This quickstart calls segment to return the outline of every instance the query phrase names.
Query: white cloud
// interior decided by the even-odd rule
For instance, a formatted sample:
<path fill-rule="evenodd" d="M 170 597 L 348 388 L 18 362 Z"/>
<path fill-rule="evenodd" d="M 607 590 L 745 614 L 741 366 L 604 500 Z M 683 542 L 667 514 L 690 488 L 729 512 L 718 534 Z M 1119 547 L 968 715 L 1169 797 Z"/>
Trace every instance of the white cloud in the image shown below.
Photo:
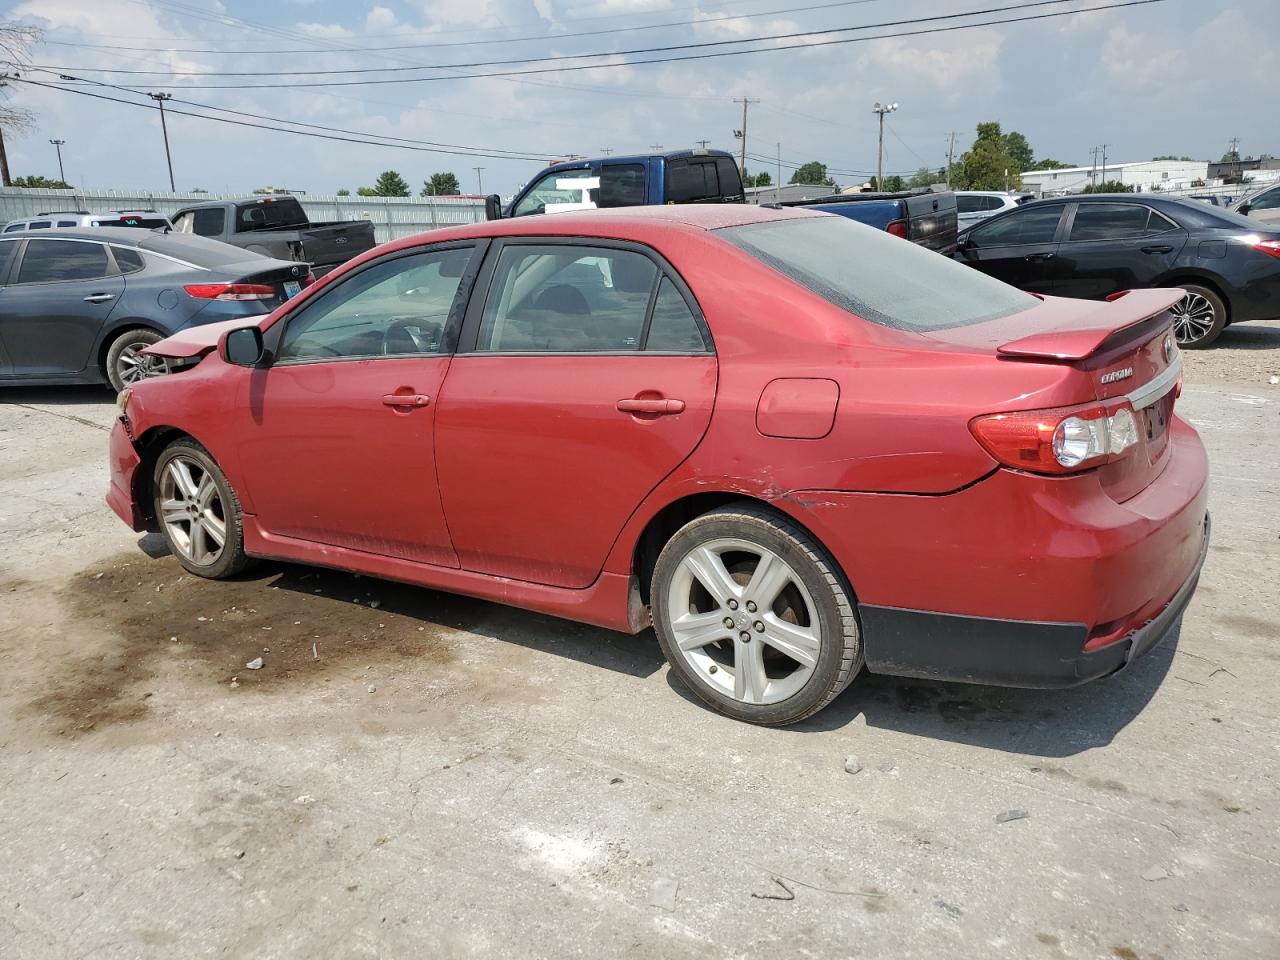
<path fill-rule="evenodd" d="M 396 14 L 386 6 L 375 5 L 369 12 L 365 20 L 365 29 L 370 32 L 387 31 L 398 25 Z"/>
<path fill-rule="evenodd" d="M 870 59 L 874 64 L 927 80 L 939 89 L 959 95 L 967 93 L 966 86 L 981 80 L 995 81 L 998 77 L 999 60 L 1005 37 L 1003 33 L 992 30 L 977 29 L 964 32 L 963 38 L 953 37 L 930 42 L 914 42 L 899 38 L 876 40 L 870 43 Z"/>
<path fill-rule="evenodd" d="M 1110 77 L 1133 88 L 1148 88 L 1166 81 L 1171 66 L 1179 57 L 1181 52 L 1170 46 L 1164 45 L 1148 34 L 1132 31 L 1122 24 L 1109 29 L 1101 51 L 1100 59 Z"/>

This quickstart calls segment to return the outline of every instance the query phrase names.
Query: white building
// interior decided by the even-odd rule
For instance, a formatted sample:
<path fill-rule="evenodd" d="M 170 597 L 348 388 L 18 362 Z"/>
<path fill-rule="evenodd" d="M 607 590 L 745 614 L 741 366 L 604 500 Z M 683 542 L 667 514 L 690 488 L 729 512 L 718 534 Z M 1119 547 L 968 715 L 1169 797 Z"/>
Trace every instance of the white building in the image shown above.
<path fill-rule="evenodd" d="M 1170 189 L 1189 186 L 1192 181 L 1207 179 L 1208 162 L 1190 161 L 1155 160 L 1143 162 L 1121 163 L 1107 163 L 1104 170 L 1102 165 L 1049 170 L 1034 170 L 1021 173 L 1022 188 L 1044 196 L 1067 193 L 1080 193 L 1092 184 L 1117 180 L 1139 192 Z"/>

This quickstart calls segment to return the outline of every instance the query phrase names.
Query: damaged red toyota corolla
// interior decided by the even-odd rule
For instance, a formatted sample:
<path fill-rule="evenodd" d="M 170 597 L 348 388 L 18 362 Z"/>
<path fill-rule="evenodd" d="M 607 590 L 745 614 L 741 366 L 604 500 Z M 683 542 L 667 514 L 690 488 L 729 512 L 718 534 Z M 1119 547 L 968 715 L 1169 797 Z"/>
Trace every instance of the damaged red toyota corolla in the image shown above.
<path fill-rule="evenodd" d="M 713 709 L 767 725 L 800 721 L 832 701 L 861 671 L 1023 686 L 1067 686 L 1119 671 L 1173 630 L 1194 589 L 1207 545 L 1206 456 L 1196 432 L 1174 413 L 1181 366 L 1168 311 L 1181 291 L 1139 290 L 1105 304 L 1031 296 L 923 249 L 837 216 L 736 206 L 646 208 L 507 220 L 436 231 L 371 250 L 259 322 L 193 328 L 151 348 L 184 368 L 127 390 L 112 438 L 111 507 L 135 529 L 160 529 L 187 570 L 211 578 L 233 576 L 253 556 L 309 562 L 450 590 L 634 633 L 652 625 L 675 674 Z"/>

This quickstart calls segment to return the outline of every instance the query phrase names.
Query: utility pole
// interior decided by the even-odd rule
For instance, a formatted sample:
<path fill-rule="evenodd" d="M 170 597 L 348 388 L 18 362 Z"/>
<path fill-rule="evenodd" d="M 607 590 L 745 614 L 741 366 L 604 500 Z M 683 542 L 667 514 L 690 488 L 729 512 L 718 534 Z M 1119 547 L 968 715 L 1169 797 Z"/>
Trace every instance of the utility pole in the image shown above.
<path fill-rule="evenodd" d="M 1106 171 L 1106 148 L 1110 145 L 1105 143 L 1100 146 L 1102 157 L 1102 166 L 1100 183 L 1104 183 L 1107 182 Z"/>
<path fill-rule="evenodd" d="M 948 134 L 949 141 L 948 152 L 946 182 L 947 188 L 951 190 L 952 182 L 952 171 L 955 141 L 957 133 L 953 131 Z"/>
<path fill-rule="evenodd" d="M 63 139 L 50 139 L 49 142 L 54 145 L 57 152 L 58 163 L 59 167 L 59 180 L 64 183 L 66 182 L 61 152 L 61 146 L 67 142 Z"/>
<path fill-rule="evenodd" d="M 884 118 L 886 114 L 896 111 L 899 106 L 897 102 L 882 105 L 878 100 L 873 107 L 873 113 L 877 113 L 879 120 L 879 134 L 877 164 L 876 189 L 881 191 L 884 189 L 882 168 L 883 164 L 883 146 Z"/>
<path fill-rule="evenodd" d="M 650 150 L 656 153 L 662 151 L 664 145 L 660 144 L 652 144 L 648 146 Z"/>
<path fill-rule="evenodd" d="M 149 93 L 149 97 L 157 102 L 159 107 L 168 169 L 171 188 L 171 192 L 176 192 L 176 188 L 174 178 L 164 110 L 165 101 L 172 99 L 172 95 L 165 93 Z"/>
<path fill-rule="evenodd" d="M 1234 179 L 1240 176 L 1240 159 L 1238 149 L 1238 145 L 1240 141 L 1238 137 L 1232 137 L 1229 142 L 1230 147 L 1229 156 L 1231 155 L 1233 167 L 1235 171 L 1233 178 Z"/>
<path fill-rule="evenodd" d="M 480 166 L 478 166 L 473 168 L 477 174 L 478 190 L 480 195 L 483 195 L 482 171 L 487 168 Z"/>
<path fill-rule="evenodd" d="M 1090 188 L 1096 186 L 1097 162 L 1101 148 L 1096 146 L 1089 151 L 1093 158 L 1093 162 L 1090 175 Z"/>
<path fill-rule="evenodd" d="M 613 151 L 612 148 L 601 148 L 602 155 L 607 156 L 611 155 Z"/>
<path fill-rule="evenodd" d="M 707 146 L 710 141 L 705 139 L 694 141 L 699 144 L 700 148 L 706 150 Z"/>
<path fill-rule="evenodd" d="M 734 131 L 735 137 L 741 140 L 740 169 L 741 176 L 745 179 L 746 173 L 747 133 L 748 107 L 750 104 L 759 103 L 759 99 L 751 99 L 744 96 L 741 100 L 735 100 L 734 102 L 741 102 L 743 109 L 742 129 Z"/>
<path fill-rule="evenodd" d="M 782 175 L 780 142 L 776 143 L 777 151 L 777 177 L 775 191 L 775 202 L 780 202 L 780 194 Z"/>
<path fill-rule="evenodd" d="M 3 134 L 3 128 L 0 126 L 0 184 L 6 187 L 12 186 Z M 7 80 L 9 76 L 7 73 L 0 76 L 0 89 L 8 87 Z"/>

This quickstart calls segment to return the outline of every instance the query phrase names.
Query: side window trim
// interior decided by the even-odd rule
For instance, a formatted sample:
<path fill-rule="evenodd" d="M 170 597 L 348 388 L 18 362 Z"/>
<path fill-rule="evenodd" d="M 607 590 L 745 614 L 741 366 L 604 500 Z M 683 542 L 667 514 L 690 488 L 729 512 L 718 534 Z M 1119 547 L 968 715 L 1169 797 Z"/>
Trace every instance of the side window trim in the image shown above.
<path fill-rule="evenodd" d="M 473 254 L 459 281 L 438 352 L 428 356 L 449 356 L 456 352 L 463 317 L 476 285 L 476 281 L 490 241 L 483 238 L 476 240 L 452 241 L 420 247 L 405 248 L 388 255 L 371 260 L 342 278 L 337 284 L 323 288 L 314 296 L 289 301 L 288 308 L 264 333 L 265 357 L 262 366 L 280 366 L 287 367 L 311 364 L 389 359 L 412 359 L 414 354 L 342 356 L 277 360 L 280 346 L 289 323 L 312 305 L 319 302 L 371 269 L 408 257 L 460 249 L 473 249 Z"/>
<path fill-rule="evenodd" d="M 521 236 L 495 239 L 488 250 L 467 307 L 455 356 L 518 356 L 522 357 L 605 356 L 631 356 L 716 355 L 714 342 L 700 306 L 682 277 L 658 251 L 639 243 L 601 238 L 562 236 Z M 556 246 L 560 245 L 592 247 L 635 252 L 647 257 L 657 266 L 657 274 L 649 298 L 640 342 L 636 350 L 612 351 L 479 351 L 476 347 L 485 306 L 493 291 L 493 282 L 498 260 L 504 248 L 511 246 Z M 645 350 L 657 297 L 664 277 L 670 280 L 689 308 L 707 346 L 705 350 L 695 354 Z"/>
<path fill-rule="evenodd" d="M 1053 238 L 1047 241 L 1013 242 L 999 242 L 993 246 L 1026 246 L 1044 243 L 1058 243 L 1069 234 L 1071 224 L 1074 219 L 1074 208 L 1079 205 L 1072 203 L 1057 204 L 1059 218 Z M 1017 211 L 1024 208 L 1016 207 L 1007 211 L 982 220 L 971 229 L 971 234 L 978 242 L 978 248 L 982 246 L 983 233 L 988 233 L 1010 216 L 1018 215 Z M 1064 208 L 1068 209 L 1069 215 L 1064 219 L 1062 215 Z M 1048 206 L 1040 209 L 1050 209 Z"/>

